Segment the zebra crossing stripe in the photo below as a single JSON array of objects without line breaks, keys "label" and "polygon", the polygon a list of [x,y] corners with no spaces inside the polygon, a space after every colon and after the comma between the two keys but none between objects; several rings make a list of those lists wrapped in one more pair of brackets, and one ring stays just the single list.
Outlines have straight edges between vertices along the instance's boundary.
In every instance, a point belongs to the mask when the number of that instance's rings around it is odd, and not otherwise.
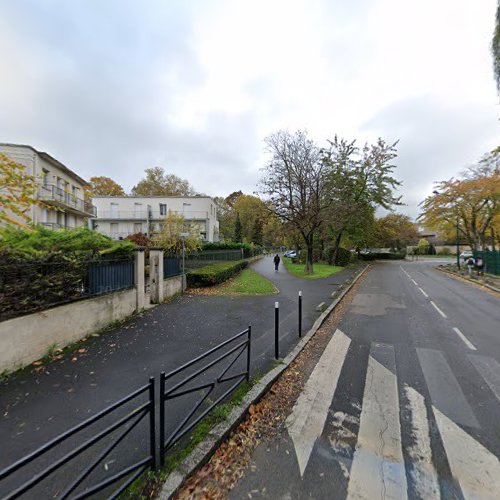
[{"label": "zebra crossing stripe", "polygon": [[341,371],[351,340],[341,330],[336,330],[312,373],[286,422],[289,434],[293,442],[301,475],[303,476],[316,440],[322,434],[328,412],[331,405]]},{"label": "zebra crossing stripe", "polygon": [[486,382],[499,401],[500,401],[500,364],[494,359],[489,357],[478,355],[470,355],[469,358],[476,369]]},{"label": "zebra crossing stripe", "polygon": [[[368,363],[357,444],[351,469],[351,475],[348,488],[348,499],[366,499],[370,498],[399,499],[407,498],[407,487],[404,460],[402,455],[401,432],[399,418],[399,401],[396,376],[393,372],[395,367],[394,347],[388,345],[372,344]],[[386,368],[381,362],[377,361],[378,356],[383,358],[390,369]]]},{"label": "zebra crossing stripe", "polygon": [[432,460],[432,453],[429,423],[427,416],[427,411],[424,397],[412,387],[405,385],[405,391],[411,413],[412,431],[413,444],[409,447],[408,452],[411,459],[411,464],[410,473],[420,498],[425,498],[440,499],[440,494],[438,476]]},{"label": "zebra crossing stripe", "polygon": [[488,450],[438,409],[433,406],[433,410],[439,432],[441,436],[452,474],[460,485],[465,499],[498,499],[500,490],[500,463],[497,457]]},{"label": "zebra crossing stripe", "polygon": [[481,428],[464,394],[454,374],[442,352],[437,350],[424,348],[417,348],[417,354],[433,405],[439,408],[457,423],[470,427]]}]

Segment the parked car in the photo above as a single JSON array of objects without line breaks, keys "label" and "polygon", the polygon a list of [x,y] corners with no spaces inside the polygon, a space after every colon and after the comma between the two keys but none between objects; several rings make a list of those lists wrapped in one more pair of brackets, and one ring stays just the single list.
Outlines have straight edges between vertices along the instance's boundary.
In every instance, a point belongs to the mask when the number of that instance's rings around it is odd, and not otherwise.
[{"label": "parked car", "polygon": [[473,253],[470,251],[464,251],[460,254],[460,258],[464,260],[464,261],[471,257],[473,257]]},{"label": "parked car", "polygon": [[284,257],[293,258],[297,257],[297,253],[293,250],[289,250],[284,253]]}]

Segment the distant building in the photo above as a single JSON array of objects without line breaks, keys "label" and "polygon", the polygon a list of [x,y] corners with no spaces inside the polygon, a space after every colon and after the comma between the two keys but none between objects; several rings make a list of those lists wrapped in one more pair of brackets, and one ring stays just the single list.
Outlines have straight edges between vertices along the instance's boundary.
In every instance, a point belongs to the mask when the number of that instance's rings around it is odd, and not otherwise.
[{"label": "distant building", "polygon": [[101,233],[116,238],[124,238],[130,234],[142,233],[150,236],[157,232],[161,229],[162,221],[170,211],[183,216],[191,233],[198,236],[203,240],[209,242],[218,241],[219,227],[215,202],[212,198],[204,196],[183,197],[167,196],[155,196],[151,197],[131,196],[116,197],[106,196],[95,196],[93,201],[97,208],[97,218],[91,221],[91,227]]},{"label": "distant building", "polygon": [[436,230],[430,229],[418,223],[416,226],[420,239],[425,239],[431,244],[435,246],[438,245],[445,245],[447,242],[445,235],[441,232]]},{"label": "distant building", "polygon": [[33,224],[40,224],[52,229],[63,228],[71,228],[85,226],[87,219],[95,216],[95,208],[90,201],[85,199],[84,190],[89,184],[74,172],[47,153],[38,151],[33,146],[4,143],[0,143],[0,151],[16,162],[24,166],[28,175],[34,176],[38,183],[36,198],[43,201],[48,207],[43,208],[35,204],[27,214]]}]

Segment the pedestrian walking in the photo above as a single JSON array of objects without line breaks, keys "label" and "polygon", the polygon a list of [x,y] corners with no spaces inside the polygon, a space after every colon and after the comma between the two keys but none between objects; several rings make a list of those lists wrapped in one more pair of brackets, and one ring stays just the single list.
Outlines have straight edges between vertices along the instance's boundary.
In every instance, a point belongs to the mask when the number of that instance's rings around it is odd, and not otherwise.
[{"label": "pedestrian walking", "polygon": [[475,264],[474,258],[473,257],[469,257],[466,262],[467,268],[468,268],[468,272],[469,276],[472,276],[472,270]]},{"label": "pedestrian walking", "polygon": [[280,258],[278,254],[276,254],[273,260],[274,260],[275,270],[277,273],[279,266],[280,262]]},{"label": "pedestrian walking", "polygon": [[478,256],[475,263],[478,274],[479,275],[483,276],[484,274],[484,261],[482,256]]}]

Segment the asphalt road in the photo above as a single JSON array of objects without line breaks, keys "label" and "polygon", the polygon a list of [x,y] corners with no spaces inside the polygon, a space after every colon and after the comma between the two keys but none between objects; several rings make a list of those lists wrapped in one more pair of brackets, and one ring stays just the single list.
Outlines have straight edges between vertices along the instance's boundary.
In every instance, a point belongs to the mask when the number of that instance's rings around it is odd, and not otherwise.
[{"label": "asphalt road", "polygon": [[255,452],[244,477],[232,492],[232,498],[401,499],[406,498],[500,498],[500,309],[500,298],[434,270],[437,261],[377,263],[363,282],[286,422],[283,431],[274,441],[262,443]]},{"label": "asphalt road", "polygon": [[[0,385],[0,469],[14,462],[68,429],[78,424],[146,383],[150,375],[155,376],[157,386],[160,371],[169,372],[252,324],[252,374],[265,373],[274,363],[274,301],[280,301],[280,354],[283,358],[298,341],[297,326],[297,298],[299,290],[303,290],[303,327],[306,332],[320,314],[315,307],[321,302],[331,303],[331,295],[357,269],[347,269],[329,278],[317,280],[300,280],[288,274],[282,266],[275,273],[271,256],[254,263],[254,268],[271,279],[280,290],[279,294],[261,297],[184,296],[150,310],[112,331],[91,339],[82,346],[84,352],[69,353],[64,359],[49,364],[37,372],[21,373]],[[87,484],[110,475],[144,457],[148,450],[147,417],[116,449],[101,462]],[[111,424],[144,401],[143,397],[135,400],[67,443],[37,461],[8,480],[0,481],[0,498],[34,473],[72,449],[104,427]],[[79,458],[71,461],[59,472],[28,494],[25,498],[49,498],[64,489],[65,480],[97,456],[103,446],[93,446]],[[167,403],[167,433],[175,427],[201,395],[196,393]],[[201,381],[213,380],[223,368],[217,364]],[[241,358],[231,369],[237,372],[244,368],[245,357]],[[222,384],[211,397],[212,401],[228,387]],[[117,430],[110,438],[119,436]]]}]

